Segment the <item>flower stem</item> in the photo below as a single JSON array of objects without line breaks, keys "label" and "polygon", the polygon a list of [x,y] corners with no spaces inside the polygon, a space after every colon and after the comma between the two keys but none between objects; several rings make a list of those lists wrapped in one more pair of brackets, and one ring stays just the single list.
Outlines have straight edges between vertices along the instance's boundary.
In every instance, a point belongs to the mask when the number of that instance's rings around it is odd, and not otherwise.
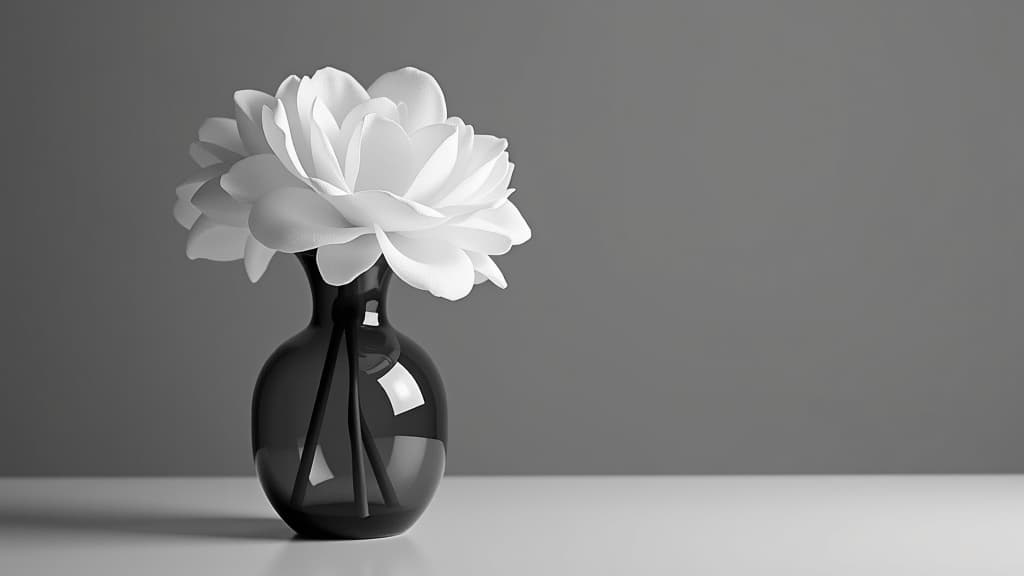
[{"label": "flower stem", "polygon": [[[292,497],[292,506],[296,508],[301,507],[309,481],[309,476],[316,450],[329,395],[344,327],[342,323],[335,321],[332,325],[327,352],[301,456],[298,472],[293,486]],[[338,315],[343,304],[342,293],[340,288],[333,305],[333,315]]]},{"label": "flower stem", "polygon": [[349,366],[349,385],[348,422],[352,463],[352,475],[356,513],[358,517],[365,518],[369,515],[363,456],[363,425],[359,397],[358,332],[361,319],[358,313],[360,309],[353,306],[348,312],[348,328],[346,337],[347,353],[347,358]]},{"label": "flower stem", "polygon": [[362,437],[363,441],[371,468],[376,479],[385,503],[389,507],[397,507],[399,503],[397,495],[386,469],[385,465],[364,417],[361,421],[362,425]]}]

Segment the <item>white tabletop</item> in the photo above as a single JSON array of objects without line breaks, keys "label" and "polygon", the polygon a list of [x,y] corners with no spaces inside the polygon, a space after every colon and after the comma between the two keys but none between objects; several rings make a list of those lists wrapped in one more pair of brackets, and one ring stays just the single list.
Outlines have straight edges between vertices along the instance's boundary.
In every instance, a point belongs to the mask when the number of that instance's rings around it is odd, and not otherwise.
[{"label": "white tabletop", "polygon": [[334,542],[297,540],[274,515],[253,478],[117,479],[0,479],[0,574],[126,574],[439,575],[630,574],[941,575],[1024,574],[1024,476],[826,477],[446,477],[433,504],[417,525],[404,536],[376,541]]}]

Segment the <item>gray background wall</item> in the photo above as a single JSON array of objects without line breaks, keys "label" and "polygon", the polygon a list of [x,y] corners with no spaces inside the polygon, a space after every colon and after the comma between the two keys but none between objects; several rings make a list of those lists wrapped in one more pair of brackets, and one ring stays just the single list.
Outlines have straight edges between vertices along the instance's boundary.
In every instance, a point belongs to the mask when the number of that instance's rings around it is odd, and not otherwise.
[{"label": "gray background wall", "polygon": [[455,305],[400,286],[392,293],[393,319],[432,352],[450,388],[450,473],[553,473],[1024,472],[1024,114],[1024,2],[548,2],[215,2],[183,0],[175,2],[6,3],[2,44],[3,103],[3,384],[0,390],[0,474],[250,474],[249,409],[252,382],[271,349],[305,322],[310,306],[297,262],[279,255],[260,284],[250,286],[240,265],[187,261],[183,233],[171,219],[173,187],[192,170],[185,151],[203,117],[232,113],[231,93],[243,87],[272,91],[283,76],[333,64],[370,83],[380,72],[412,64],[434,73],[446,91],[451,111],[511,141],[518,203],[535,230],[534,240],[498,260],[511,283],[506,292],[485,286]]}]

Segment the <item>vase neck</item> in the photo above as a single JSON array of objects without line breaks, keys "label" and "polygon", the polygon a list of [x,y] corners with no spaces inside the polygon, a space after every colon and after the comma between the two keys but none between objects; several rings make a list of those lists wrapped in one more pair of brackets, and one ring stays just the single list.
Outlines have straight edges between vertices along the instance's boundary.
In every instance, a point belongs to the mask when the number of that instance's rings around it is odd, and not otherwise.
[{"label": "vase neck", "polygon": [[324,281],[317,264],[315,250],[296,253],[307,277],[311,291],[313,308],[311,325],[329,325],[332,321],[332,310],[336,300],[340,295],[348,306],[354,306],[364,312],[363,324],[385,326],[387,321],[386,297],[392,273],[383,257],[351,282],[342,286],[334,286]]}]

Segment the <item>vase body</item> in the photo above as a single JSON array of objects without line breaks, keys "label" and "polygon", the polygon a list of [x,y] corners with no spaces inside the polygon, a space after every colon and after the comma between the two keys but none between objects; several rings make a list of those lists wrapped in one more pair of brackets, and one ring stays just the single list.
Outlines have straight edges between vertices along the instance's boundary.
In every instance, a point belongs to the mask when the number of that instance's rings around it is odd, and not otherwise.
[{"label": "vase body", "polygon": [[445,395],[441,379],[431,359],[418,345],[392,327],[387,314],[386,295],[391,273],[383,259],[348,285],[336,288],[322,280],[313,251],[298,254],[313,293],[313,313],[310,325],[280,346],[269,358],[260,373],[254,393],[252,420],[253,453],[259,481],[276,512],[299,535],[312,538],[358,539],[391,536],[407,530],[426,509],[444,473],[447,430]]}]

